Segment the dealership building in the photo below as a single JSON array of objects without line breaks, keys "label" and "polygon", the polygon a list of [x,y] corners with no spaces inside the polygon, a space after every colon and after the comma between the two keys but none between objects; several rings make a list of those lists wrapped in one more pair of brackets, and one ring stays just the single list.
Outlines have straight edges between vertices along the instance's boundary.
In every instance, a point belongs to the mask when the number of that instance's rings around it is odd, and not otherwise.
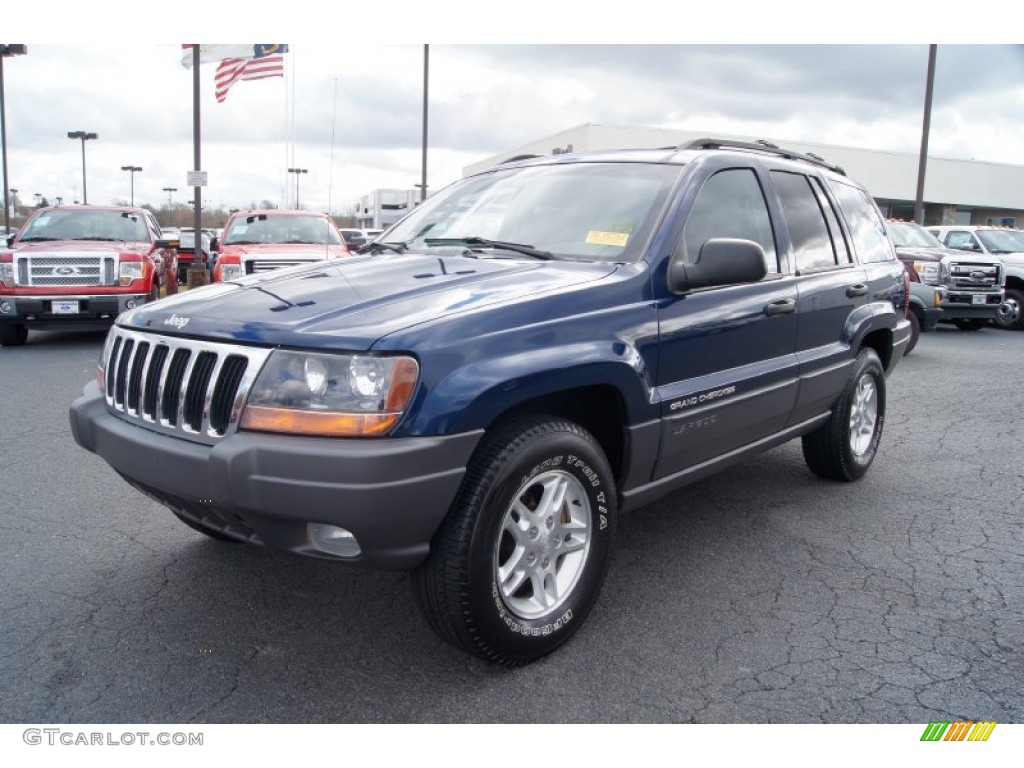
[{"label": "dealership building", "polygon": [[[917,187],[919,156],[915,153],[883,151],[761,137],[739,136],[668,129],[604,125],[587,123],[554,134],[488,158],[465,168],[464,176],[488,168],[519,155],[548,155],[619,149],[671,147],[707,137],[750,141],[762,138],[795,152],[815,154],[843,168],[848,175],[866,186],[887,217],[912,220]],[[968,224],[1024,227],[1024,166],[1000,163],[930,157],[926,169],[924,195],[926,225]]]}]

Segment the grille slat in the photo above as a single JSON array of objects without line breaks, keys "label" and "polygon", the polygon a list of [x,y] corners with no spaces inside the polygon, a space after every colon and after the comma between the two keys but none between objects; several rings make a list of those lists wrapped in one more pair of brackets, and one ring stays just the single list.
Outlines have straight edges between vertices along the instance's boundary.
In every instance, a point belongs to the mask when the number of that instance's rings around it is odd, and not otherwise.
[{"label": "grille slat", "polygon": [[156,420],[156,406],[159,386],[163,376],[163,369],[168,353],[168,348],[165,344],[161,344],[156,347],[151,358],[149,368],[146,373],[143,397],[143,416],[150,420]]},{"label": "grille slat", "polygon": [[160,416],[162,421],[172,426],[179,424],[179,414],[183,383],[185,379],[185,373],[192,356],[188,349],[179,348],[175,352],[168,367],[168,373],[164,382]]},{"label": "grille slat", "polygon": [[150,343],[142,342],[136,346],[131,365],[125,404],[128,412],[134,416],[138,411],[141,395],[141,385],[143,369],[148,359]]},{"label": "grille slat", "polygon": [[271,350],[232,345],[203,343],[193,340],[132,331],[116,327],[111,332],[115,337],[109,345],[109,358],[103,361],[107,406],[119,416],[156,431],[171,434],[189,440],[211,444],[226,436],[235,426],[246,395]]}]

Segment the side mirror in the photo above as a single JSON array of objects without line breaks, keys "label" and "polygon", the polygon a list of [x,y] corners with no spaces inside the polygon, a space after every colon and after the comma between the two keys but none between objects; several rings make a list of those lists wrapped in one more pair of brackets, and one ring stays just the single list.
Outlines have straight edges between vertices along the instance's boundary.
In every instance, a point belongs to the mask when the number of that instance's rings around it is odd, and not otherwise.
[{"label": "side mirror", "polygon": [[712,286],[759,282],[766,276],[765,255],[761,245],[751,240],[727,238],[714,238],[704,243],[695,263],[685,263],[680,252],[674,254],[668,268],[668,287],[674,294],[684,294],[694,289]]},{"label": "side mirror", "polygon": [[219,238],[215,237],[210,240],[210,250],[215,253],[220,251],[220,245]]}]

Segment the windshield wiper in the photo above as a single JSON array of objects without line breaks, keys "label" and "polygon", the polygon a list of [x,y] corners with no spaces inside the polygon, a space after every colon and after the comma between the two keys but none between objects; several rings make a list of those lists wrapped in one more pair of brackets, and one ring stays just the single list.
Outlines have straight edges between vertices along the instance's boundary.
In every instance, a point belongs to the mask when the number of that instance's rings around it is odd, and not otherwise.
[{"label": "windshield wiper", "polygon": [[222,243],[225,245],[239,245],[258,244],[258,241],[246,240],[232,240],[234,241]]},{"label": "windshield wiper", "polygon": [[391,251],[395,253],[402,254],[406,251],[406,243],[390,243],[374,241],[363,246],[357,249],[357,253],[378,253],[384,251]]},{"label": "windshield wiper", "polygon": [[30,241],[34,242],[49,241],[55,241],[60,238],[48,237],[33,236],[31,237],[22,237],[20,242],[26,242]]},{"label": "windshield wiper", "polygon": [[550,252],[538,249],[531,245],[492,240],[480,237],[464,237],[462,238],[425,238],[424,242],[428,245],[463,244],[470,248],[493,248],[501,250],[506,250],[544,260],[551,260],[556,257]]}]

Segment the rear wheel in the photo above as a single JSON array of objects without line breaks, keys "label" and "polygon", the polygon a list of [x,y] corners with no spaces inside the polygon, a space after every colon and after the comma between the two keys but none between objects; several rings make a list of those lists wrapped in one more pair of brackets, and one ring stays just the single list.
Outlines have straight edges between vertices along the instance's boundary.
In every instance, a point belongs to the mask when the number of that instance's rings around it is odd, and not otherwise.
[{"label": "rear wheel", "polygon": [[860,351],[843,392],[833,407],[829,420],[816,430],[802,438],[803,455],[808,466],[818,476],[828,479],[850,481],[858,479],[866,473],[876,454],[883,427],[886,398],[884,370],[876,352],[866,347]]},{"label": "rear wheel", "polygon": [[577,424],[556,418],[531,418],[511,423],[491,437],[470,465],[462,490],[435,538],[429,560],[413,573],[412,584],[429,624],[446,641],[490,662],[510,666],[526,664],[551,652],[568,640],[582,624],[596,600],[607,570],[615,516],[615,487],[610,467],[597,441]]},{"label": "rear wheel", "polygon": [[962,318],[953,320],[954,325],[959,329],[963,331],[976,331],[985,327],[990,322],[986,319],[968,318]]},{"label": "rear wheel", "polygon": [[0,346],[21,346],[26,342],[28,334],[28,330],[25,325],[18,323],[2,323],[0,326]]}]

